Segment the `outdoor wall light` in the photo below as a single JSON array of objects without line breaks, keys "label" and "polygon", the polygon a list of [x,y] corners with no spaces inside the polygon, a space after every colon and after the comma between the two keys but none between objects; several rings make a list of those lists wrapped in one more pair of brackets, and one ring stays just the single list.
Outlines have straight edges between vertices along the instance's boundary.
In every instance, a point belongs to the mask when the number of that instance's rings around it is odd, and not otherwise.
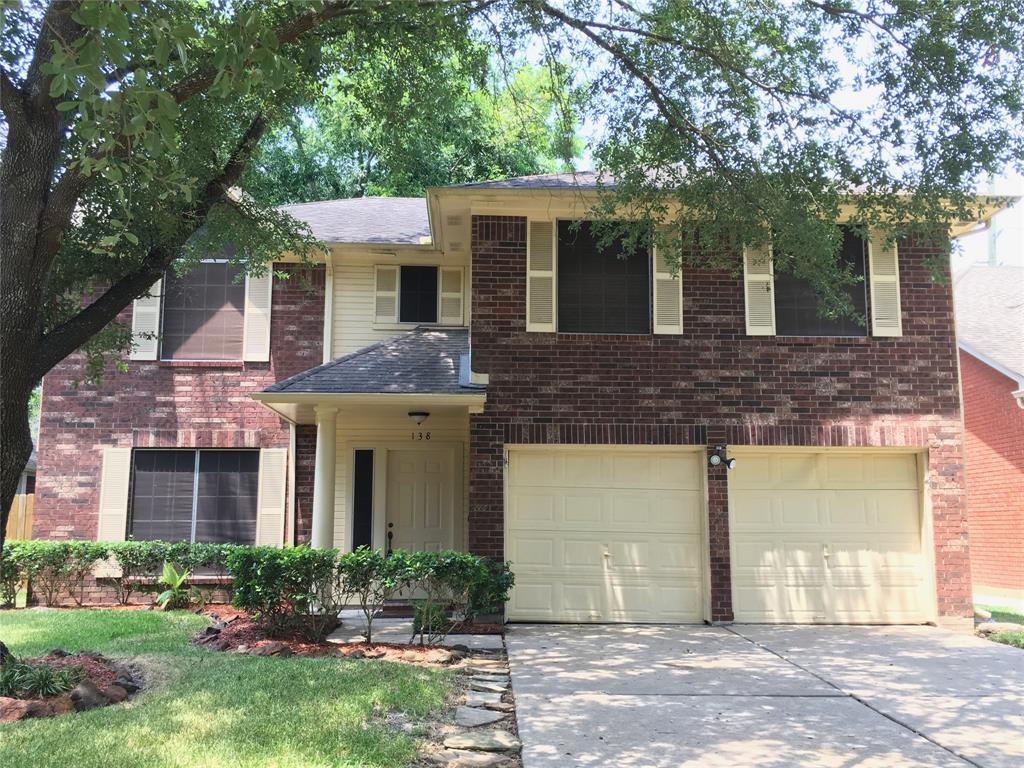
[{"label": "outdoor wall light", "polygon": [[418,426],[424,423],[430,415],[429,412],[419,411],[409,411],[408,415]]},{"label": "outdoor wall light", "polygon": [[735,468],[737,461],[735,458],[727,458],[725,446],[719,445],[715,445],[713,453],[708,457],[708,462],[711,467],[716,467],[723,464],[729,471]]}]

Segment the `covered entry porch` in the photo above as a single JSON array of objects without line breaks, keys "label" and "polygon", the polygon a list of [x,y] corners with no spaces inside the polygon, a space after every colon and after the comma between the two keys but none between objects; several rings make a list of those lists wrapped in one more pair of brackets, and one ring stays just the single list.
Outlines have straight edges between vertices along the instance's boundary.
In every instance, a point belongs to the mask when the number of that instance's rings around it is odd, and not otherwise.
[{"label": "covered entry porch", "polygon": [[469,415],[482,409],[486,393],[459,376],[468,347],[466,332],[423,328],[322,365],[279,383],[252,397],[297,426],[316,426],[310,542],[313,547],[349,551],[363,545],[382,550],[436,551],[466,548],[466,511],[468,507],[468,475]]}]

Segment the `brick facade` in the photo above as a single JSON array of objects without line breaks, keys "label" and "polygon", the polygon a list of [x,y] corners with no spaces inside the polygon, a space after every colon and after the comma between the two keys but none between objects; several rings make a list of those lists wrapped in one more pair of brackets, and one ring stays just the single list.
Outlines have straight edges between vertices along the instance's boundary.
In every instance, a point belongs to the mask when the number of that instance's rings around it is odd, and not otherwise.
[{"label": "brick facade", "polygon": [[[899,243],[904,336],[897,338],[749,337],[745,331],[743,284],[737,273],[683,269],[684,333],[680,336],[525,333],[526,220],[518,217],[474,216],[472,228],[472,343],[474,371],[490,375],[485,412],[471,417],[469,542],[471,551],[503,557],[503,448],[506,443],[857,446],[912,446],[927,450],[940,616],[963,617],[971,614],[971,588],[964,498],[958,368],[950,286],[933,281],[924,262],[935,253],[916,240]],[[712,619],[728,620],[732,617],[728,530],[728,492],[724,469],[708,471]]]},{"label": "brick facade", "polygon": [[1016,594],[1018,600],[1024,600],[1024,410],[1019,407],[1011,393],[1017,389],[1017,382],[964,351],[960,353],[966,435],[966,466],[967,506],[972,547],[972,574],[976,591],[983,595]]},{"label": "brick facade", "polygon": [[[275,264],[277,270],[291,273],[290,280],[274,279],[271,316],[271,358],[269,362],[224,363],[130,362],[125,373],[108,364],[99,387],[79,382],[84,375],[84,357],[80,352],[69,357],[44,377],[38,452],[37,482],[33,526],[34,537],[48,539],[92,539],[96,537],[100,469],[103,447],[252,448],[289,447],[288,423],[248,397],[251,393],[322,362],[325,268]],[[118,319],[131,326],[131,308]]]}]

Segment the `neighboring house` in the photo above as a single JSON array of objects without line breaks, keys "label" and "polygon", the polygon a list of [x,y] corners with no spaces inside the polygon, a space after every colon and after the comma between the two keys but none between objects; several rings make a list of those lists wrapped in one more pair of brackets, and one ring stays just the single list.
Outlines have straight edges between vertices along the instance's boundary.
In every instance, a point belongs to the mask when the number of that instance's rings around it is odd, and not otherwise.
[{"label": "neighboring house", "polygon": [[966,437],[966,467],[967,503],[972,552],[972,573],[976,602],[987,604],[1002,604],[1024,609],[1024,267],[975,265],[957,277],[954,284]]},{"label": "neighboring house", "polygon": [[36,450],[33,450],[27,463],[20,476],[15,496],[12,503],[5,531],[5,538],[9,540],[31,538],[34,494],[37,458]]},{"label": "neighboring house", "polygon": [[[586,227],[571,229],[599,192],[593,174],[532,177],[429,190],[426,200],[362,199],[287,206],[330,246],[325,265],[280,265],[293,279],[249,278],[237,285],[230,267],[212,262],[184,279],[171,275],[133,310],[139,346],[126,374],[110,371],[101,387],[73,386],[83,364],[76,355],[45,377],[36,535],[48,537],[151,537],[422,549],[463,548],[512,562],[518,580],[506,613],[510,620],[592,621],[941,622],[969,626],[972,607],[963,470],[963,442],[951,287],[931,279],[927,264],[941,249],[925,237],[888,245],[880,232],[866,243],[848,234],[841,257],[867,279],[850,293],[868,327],[818,318],[815,295],[803,281],[773,273],[769,252],[736,254],[736,270],[668,269],[660,255],[600,249]],[[736,457],[734,471],[713,460]]]}]

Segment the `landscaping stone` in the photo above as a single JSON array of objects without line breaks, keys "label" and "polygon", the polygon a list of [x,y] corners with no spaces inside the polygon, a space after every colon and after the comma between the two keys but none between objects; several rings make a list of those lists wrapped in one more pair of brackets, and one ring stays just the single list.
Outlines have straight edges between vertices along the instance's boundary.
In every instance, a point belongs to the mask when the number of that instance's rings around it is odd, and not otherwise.
[{"label": "landscaping stone", "polygon": [[477,727],[483,725],[489,725],[508,716],[505,714],[484,709],[459,705],[456,710],[455,719],[457,724],[461,726],[470,727]]},{"label": "landscaping stone", "polygon": [[482,731],[478,730],[449,736],[444,739],[444,746],[451,749],[460,749],[489,752],[503,752],[518,751],[521,747],[520,740],[505,730],[488,730]]},{"label": "landscaping stone", "polygon": [[47,655],[56,658],[63,658],[67,657],[71,655],[70,653],[60,648],[54,648],[47,653]]},{"label": "landscaping stone", "polygon": [[425,662],[437,664],[449,664],[453,659],[453,655],[450,651],[443,649],[432,649],[423,656]]},{"label": "landscaping stone", "polygon": [[250,655],[263,657],[270,656],[291,656],[291,651],[283,642],[277,641],[273,641],[255,648],[250,651]]},{"label": "landscaping stone", "polygon": [[70,693],[70,697],[77,711],[85,711],[108,705],[108,699],[98,687],[91,680],[84,680]]},{"label": "landscaping stone", "polygon": [[5,697],[0,697],[0,722],[14,722],[28,717],[29,706],[30,702],[23,700]]},{"label": "landscaping stone", "polygon": [[501,703],[501,693],[474,691],[467,691],[465,698],[465,704],[468,706],[486,706]]},{"label": "landscaping stone", "polygon": [[476,678],[470,678],[469,685],[471,689],[476,691],[493,692],[501,693],[508,689],[507,683],[496,683],[480,680]]},{"label": "landscaping stone", "polygon": [[514,704],[507,702],[500,701],[495,703],[491,703],[483,705],[487,709],[509,713],[514,711]]},{"label": "landscaping stone", "polygon": [[142,685],[141,681],[129,670],[123,667],[117,669],[114,684],[125,690],[129,694],[134,693],[141,689]]},{"label": "landscaping stone", "polygon": [[988,611],[981,608],[974,608],[974,616],[976,620],[983,621],[988,621],[992,618],[992,614]]},{"label": "landscaping stone", "polygon": [[248,645],[243,644],[235,647],[235,652],[239,654],[246,654],[250,651]]},{"label": "landscaping stone", "polygon": [[987,635],[1010,632],[1024,632],[1024,625],[1010,622],[986,622],[977,626],[976,629],[979,634]]},{"label": "landscaping stone", "polygon": [[500,754],[484,752],[476,752],[464,750],[446,749],[432,754],[429,759],[434,763],[452,768],[511,768],[516,764],[513,760]]},{"label": "landscaping stone", "polygon": [[477,674],[473,673],[472,681],[493,683],[497,684],[508,685],[510,684],[510,677],[507,675],[483,674]]},{"label": "landscaping stone", "polygon": [[51,703],[52,711],[54,715],[61,715],[70,713],[75,711],[75,707],[74,703],[69,695],[64,695],[54,699]]},{"label": "landscaping stone", "polygon": [[112,703],[119,703],[125,700],[128,696],[127,690],[120,686],[115,684],[108,687],[102,690],[102,694]]}]

